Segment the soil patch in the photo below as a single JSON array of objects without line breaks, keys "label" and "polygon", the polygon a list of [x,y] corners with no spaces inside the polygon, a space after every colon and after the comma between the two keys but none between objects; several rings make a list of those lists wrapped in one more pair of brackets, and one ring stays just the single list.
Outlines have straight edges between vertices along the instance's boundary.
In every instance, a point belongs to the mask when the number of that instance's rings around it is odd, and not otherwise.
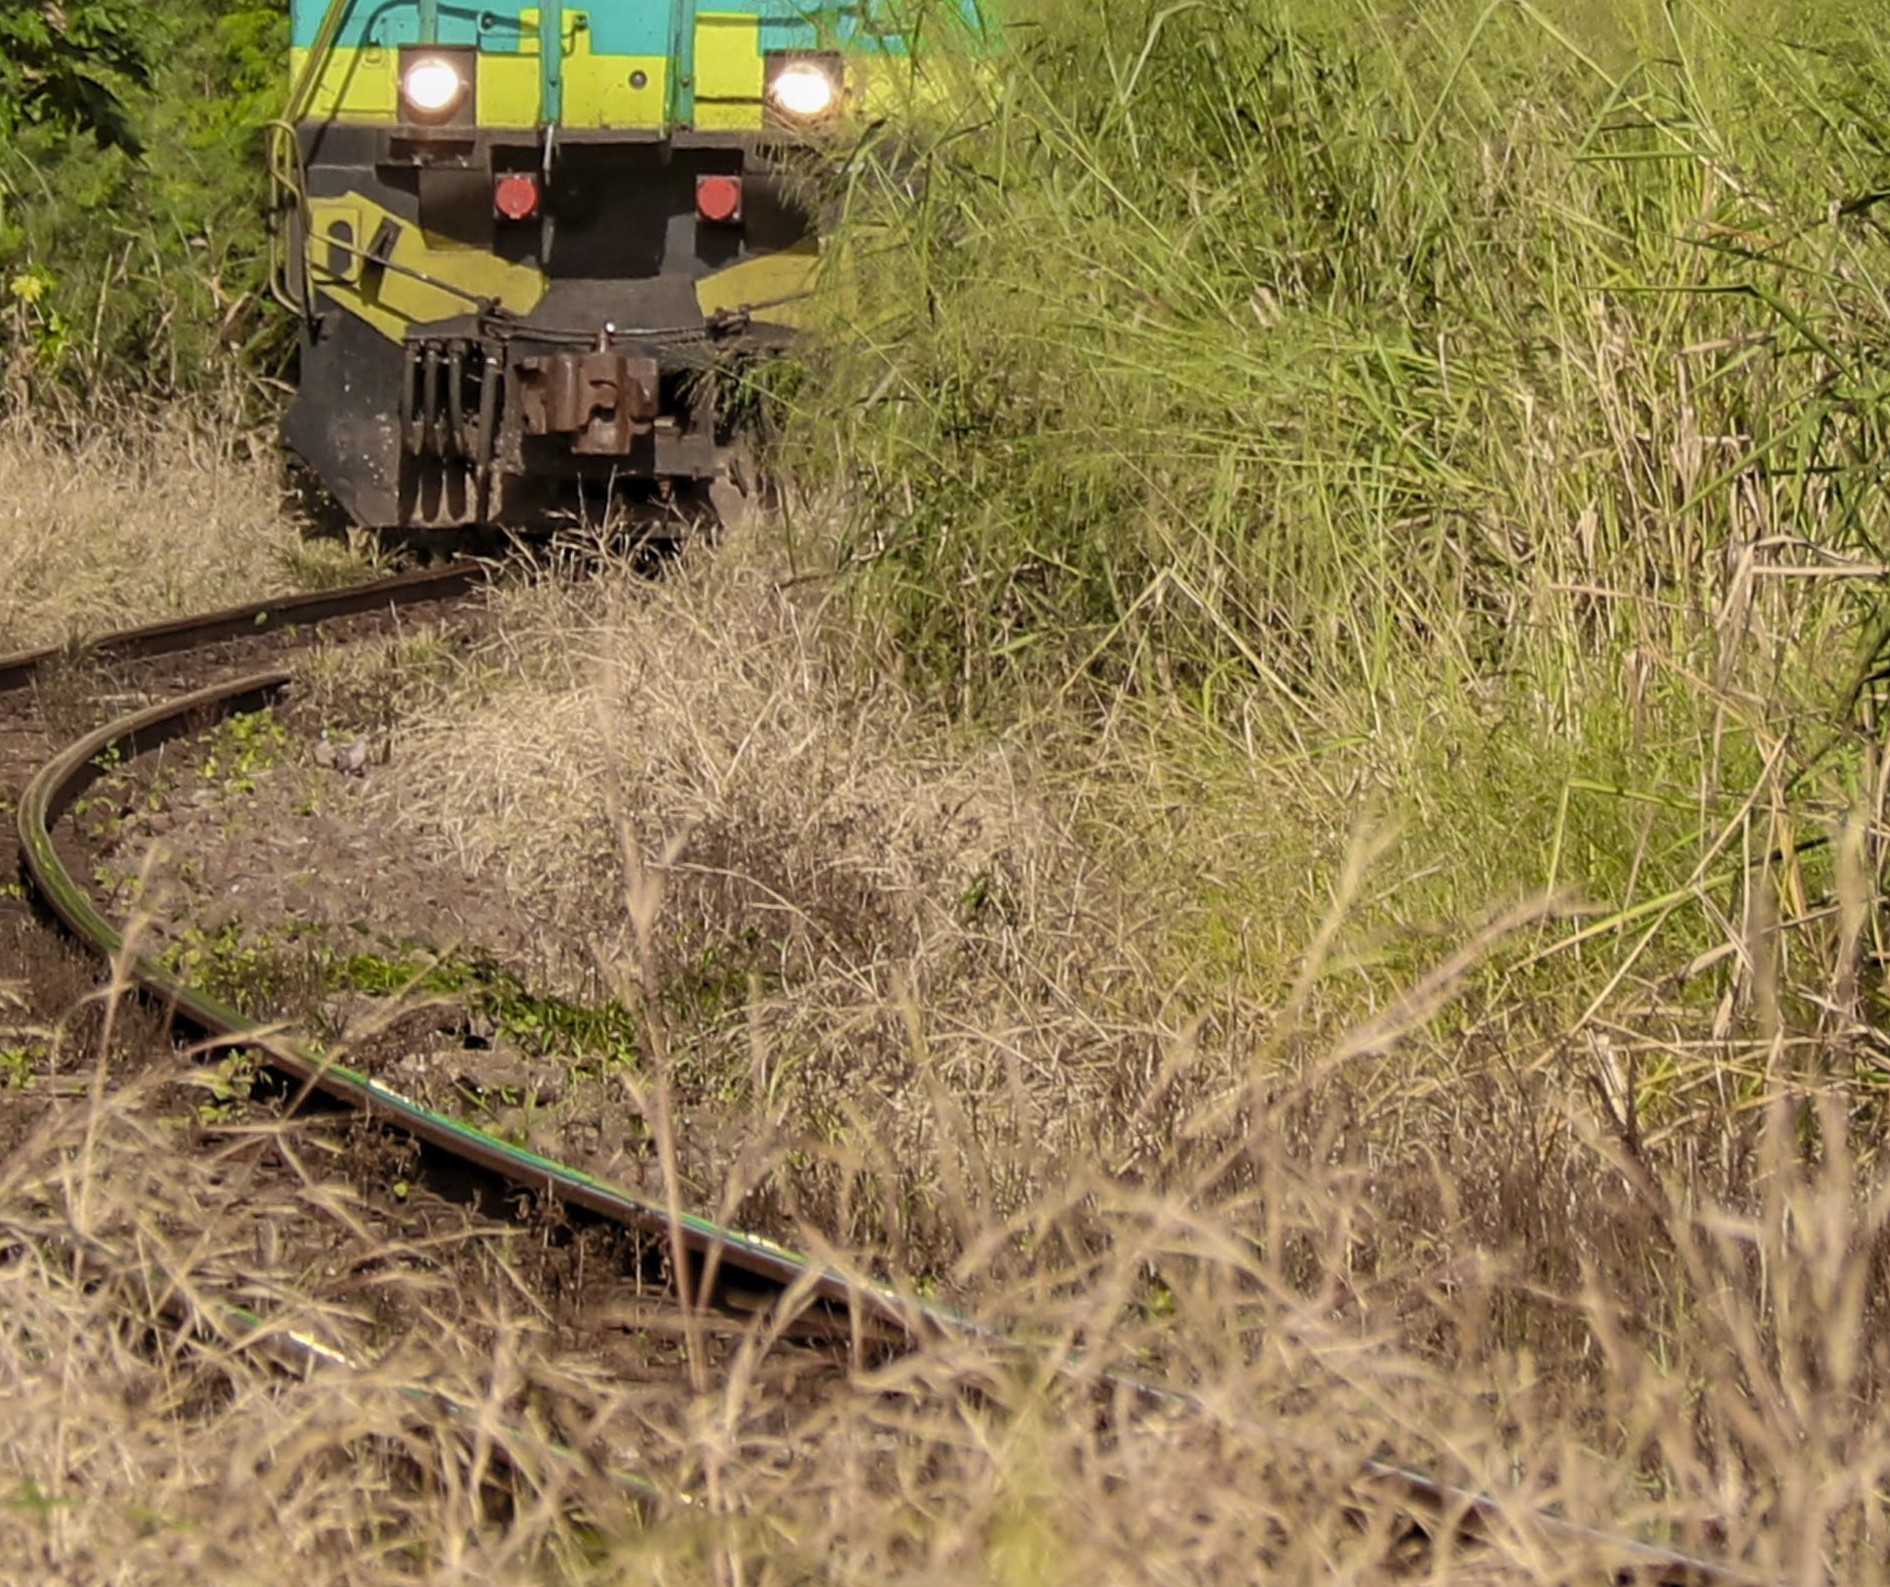
[{"label": "soil patch", "polygon": [[498,884],[394,833],[380,816],[387,800],[400,801],[403,769],[384,735],[324,724],[304,703],[291,700],[279,711],[234,718],[204,736],[175,743],[97,784],[74,817],[97,886],[114,915],[140,920],[146,950],[254,1018],[279,1019],[325,1042],[327,1051],[424,1103],[504,1138],[630,1184],[644,1179],[646,1135],[637,1101],[635,1026],[619,1008],[584,1008],[533,994],[540,941]]}]

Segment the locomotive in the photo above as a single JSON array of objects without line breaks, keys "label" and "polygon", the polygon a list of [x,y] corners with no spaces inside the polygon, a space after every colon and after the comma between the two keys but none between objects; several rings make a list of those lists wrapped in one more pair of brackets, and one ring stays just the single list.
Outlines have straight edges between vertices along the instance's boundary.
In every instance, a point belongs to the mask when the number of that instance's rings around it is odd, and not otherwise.
[{"label": "locomotive", "polygon": [[[728,368],[784,342],[820,259],[808,174],[895,90],[909,89],[923,27],[941,25],[937,5],[921,20],[903,0],[590,0],[582,7],[555,0],[292,0],[291,104],[275,135],[272,169],[279,202],[278,293],[300,318],[299,381],[282,429],[287,449],[359,526],[405,532],[532,523],[577,492],[629,483],[665,491],[713,480],[722,465]],[[949,0],[949,25],[982,29],[974,0]]]}]

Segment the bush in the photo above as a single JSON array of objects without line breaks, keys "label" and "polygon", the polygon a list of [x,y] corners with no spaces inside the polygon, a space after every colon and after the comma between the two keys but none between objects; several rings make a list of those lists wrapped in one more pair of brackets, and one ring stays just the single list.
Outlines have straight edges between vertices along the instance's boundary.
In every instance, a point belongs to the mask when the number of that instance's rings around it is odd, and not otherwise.
[{"label": "bush", "polygon": [[[202,8],[171,0],[145,0],[132,7],[71,12],[74,44],[89,38],[76,19],[101,14],[110,18],[109,43],[86,48],[77,73],[114,97],[99,111],[93,89],[67,91],[73,107],[64,114],[39,113],[0,77],[0,105],[11,100],[17,133],[0,152],[0,351],[12,402],[31,400],[80,422],[100,388],[139,398],[241,393],[245,379],[280,365],[285,326],[266,301],[267,248],[262,128],[286,94],[287,13],[228,0]],[[89,140],[75,134],[89,124],[97,135]]]}]

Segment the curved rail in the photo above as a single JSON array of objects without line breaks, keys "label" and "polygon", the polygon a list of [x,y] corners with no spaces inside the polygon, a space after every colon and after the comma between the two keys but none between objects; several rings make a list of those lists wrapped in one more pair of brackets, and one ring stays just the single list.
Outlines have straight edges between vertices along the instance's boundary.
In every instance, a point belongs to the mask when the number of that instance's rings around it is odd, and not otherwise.
[{"label": "curved rail", "polygon": [[[149,957],[133,955],[128,966],[132,981],[206,1032],[256,1050],[270,1067],[300,1086],[380,1120],[415,1139],[518,1186],[640,1234],[667,1239],[710,1268],[730,1269],[828,1303],[864,1311],[914,1336],[924,1331],[967,1332],[1027,1352],[1029,1348],[973,1320],[820,1264],[770,1240],[671,1209],[661,1201],[504,1141],[445,1116],[182,983]],[[66,747],[33,778],[19,800],[17,827],[26,874],[56,915],[97,955],[116,960],[126,948],[122,933],[102,915],[58,855],[51,828],[91,783],[106,773],[101,757],[136,755],[232,714],[266,707],[280,696],[290,677],[277,670],[204,689],[107,724]],[[1385,1460],[1366,1459],[1360,1473],[1436,1515],[1515,1528],[1618,1559],[1652,1583],[1711,1583],[1719,1587],[1777,1587],[1773,1581],[1719,1561],[1552,1515],[1516,1511],[1496,1498]],[[1119,1372],[1104,1372],[1103,1381],[1141,1400],[1211,1416],[1223,1415],[1191,1393],[1161,1387]]]},{"label": "curved rail", "polygon": [[[274,1031],[181,981],[149,957],[133,955],[128,967],[131,980],[208,1034],[258,1050],[271,1068],[298,1086],[393,1125],[412,1138],[523,1188],[641,1234],[677,1239],[696,1258],[843,1306],[858,1305],[909,1332],[920,1322],[949,1326],[948,1315],[811,1261],[762,1237],[735,1231],[688,1213],[673,1218],[665,1203],[507,1142],[425,1107],[381,1082]],[[101,757],[138,755],[226,716],[264,708],[274,702],[289,683],[288,673],[273,671],[210,687],[109,723],[67,746],[33,778],[21,795],[16,818],[22,857],[31,882],[62,922],[91,950],[110,960],[125,948],[122,932],[102,915],[58,854],[51,828],[103,771]]]}]

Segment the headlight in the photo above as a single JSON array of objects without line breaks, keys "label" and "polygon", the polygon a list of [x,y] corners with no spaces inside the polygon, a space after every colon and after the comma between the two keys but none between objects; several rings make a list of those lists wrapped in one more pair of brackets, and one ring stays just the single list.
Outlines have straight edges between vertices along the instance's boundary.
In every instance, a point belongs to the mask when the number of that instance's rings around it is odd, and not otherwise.
[{"label": "headlight", "polygon": [[402,98],[409,110],[420,119],[439,119],[451,114],[465,95],[467,82],[462,70],[452,60],[436,55],[422,55],[411,60],[405,67],[401,81]]},{"label": "headlight", "polygon": [[767,65],[766,94],[769,104],[784,117],[797,122],[814,121],[828,114],[839,103],[842,86],[842,67],[839,56],[819,55],[777,55],[769,57]]}]

